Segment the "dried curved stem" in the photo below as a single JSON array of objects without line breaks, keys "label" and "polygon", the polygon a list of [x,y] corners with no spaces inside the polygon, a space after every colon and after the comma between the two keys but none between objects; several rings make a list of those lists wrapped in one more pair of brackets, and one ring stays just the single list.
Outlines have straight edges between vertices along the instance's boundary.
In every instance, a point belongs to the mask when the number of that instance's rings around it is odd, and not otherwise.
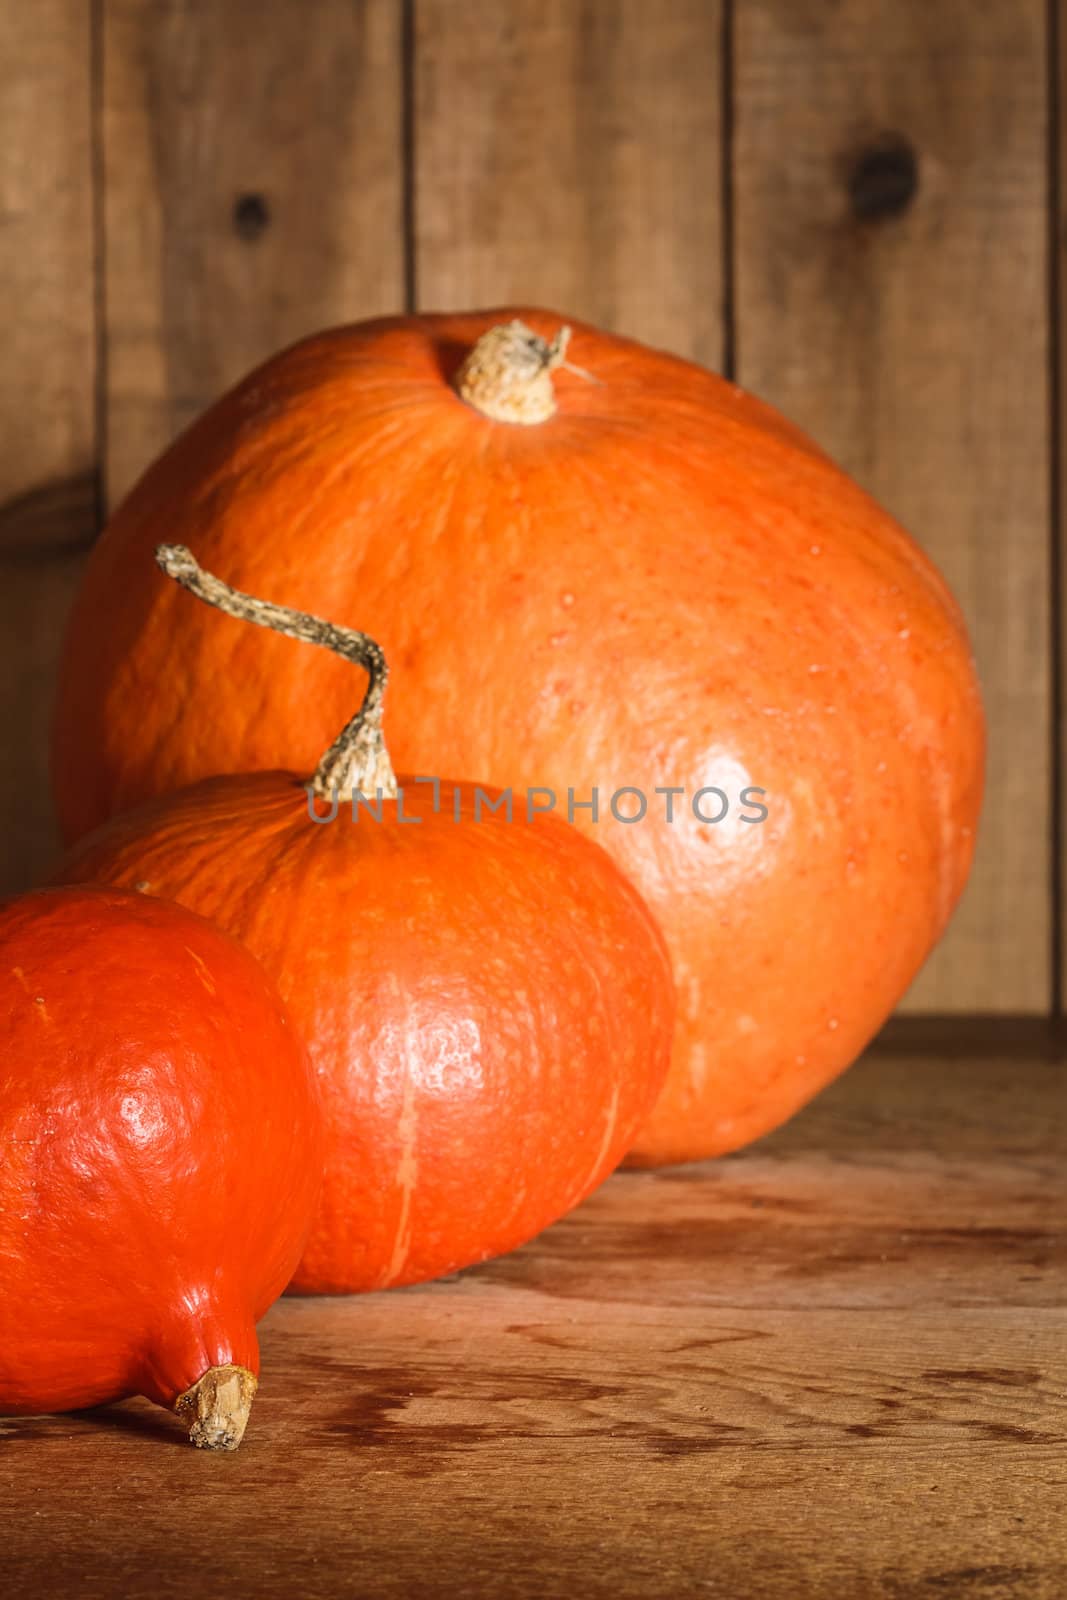
[{"label": "dried curved stem", "polygon": [[381,722],[388,667],[380,646],[367,635],[297,610],[268,602],[235,589],[201,567],[186,546],[159,545],[155,560],[166,574],[202,601],[239,620],[251,622],[280,634],[330,650],[366,670],[369,682],[361,707],[323,755],[311,780],[312,791],[322,799],[347,799],[357,792],[373,797],[380,790],[384,798],[396,798],[397,783],[384,741]]}]

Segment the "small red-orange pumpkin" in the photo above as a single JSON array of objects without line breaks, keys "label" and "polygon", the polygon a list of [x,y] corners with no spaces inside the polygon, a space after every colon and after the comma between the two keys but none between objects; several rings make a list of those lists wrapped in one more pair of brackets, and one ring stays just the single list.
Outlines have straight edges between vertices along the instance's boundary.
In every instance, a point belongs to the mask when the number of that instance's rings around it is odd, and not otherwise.
[{"label": "small red-orange pumpkin", "polygon": [[[151,568],[157,539],[174,538],[245,589],[342,620],[364,618],[406,680],[390,729],[394,755],[404,771],[468,773],[497,784],[544,785],[584,802],[599,787],[601,817],[575,816],[618,860],[659,917],[673,957],[679,1000],[673,1067],[666,1090],[634,1153],[647,1163],[731,1150],[775,1126],[853,1059],[899,999],[944,928],[969,872],[982,787],[983,719],[964,623],[943,579],[902,530],[792,425],[732,385],[683,361],[576,324],[567,368],[552,313],[498,312],[382,320],[322,334],[278,355],[222,399],[145,474],[94,551],[67,644],[54,747],[57,802],[69,838],[131,802],[224,769],[309,768],[343,715],[350,688],[340,664],[313,652],[288,657],[279,639],[225,633],[182,608]],[[607,802],[624,785],[647,793],[650,813],[639,825],[613,820]],[[706,787],[722,789],[731,809],[718,825],[696,817],[693,800]],[[765,789],[766,822],[743,821],[742,790]],[[685,790],[667,820],[666,787]],[[703,815],[718,816],[722,801],[706,796]],[[211,696],[211,719],[188,715]]]},{"label": "small red-orange pumpkin", "polygon": [[[61,880],[100,880],[174,898],[216,921],[250,947],[273,977],[310,1050],[322,1084],[326,1126],[325,1178],[319,1211],[293,1287],[310,1292],[346,1292],[404,1284],[438,1276],[516,1247],[574,1206],[615,1168],[656,1101],[669,1061],[674,992],[665,946],[649,911],[604,851],[554,816],[527,818],[522,799],[468,785],[394,780],[379,726],[386,665],[372,640],[234,593],[177,550],[160,553],[172,575],[225,611],[342,652],[372,669],[365,706],[319,763],[313,806],[298,775],[281,772],[218,777],[149,803],[89,835],[60,869]],[[342,802],[355,788],[370,796],[380,813]],[[213,619],[221,632],[251,632],[237,622]]]},{"label": "small red-orange pumpkin", "polygon": [[243,1433],[260,1366],[254,1323],[285,1288],[303,1250],[321,1180],[320,1109],[307,1055],[261,968],[236,942],[189,911],[145,896],[101,888],[66,888],[35,892],[0,904],[0,1414],[81,1408],[139,1393],[187,1418],[194,1444],[234,1449]]}]

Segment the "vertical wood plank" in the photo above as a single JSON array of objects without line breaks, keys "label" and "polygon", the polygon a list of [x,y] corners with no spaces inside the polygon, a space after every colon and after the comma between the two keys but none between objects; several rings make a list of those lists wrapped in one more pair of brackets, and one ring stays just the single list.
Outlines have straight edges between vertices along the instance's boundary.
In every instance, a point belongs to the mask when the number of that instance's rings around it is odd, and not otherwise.
[{"label": "vertical wood plank", "polygon": [[5,307],[3,360],[0,364],[0,636],[4,648],[0,680],[0,892],[25,887],[44,866],[54,846],[47,778],[47,727],[62,626],[83,552],[93,539],[96,515],[94,362],[95,358],[90,7],[82,0],[38,0],[32,8],[16,0],[0,0],[0,303]]},{"label": "vertical wood plank", "polygon": [[909,527],[946,573],[968,616],[984,685],[991,735],[987,800],[974,879],[949,935],[908,998],[908,1010],[1043,1013],[1050,1005],[1049,501],[1046,25],[1044,0],[836,0],[747,0],[736,9],[735,168],[738,378],[805,426]]},{"label": "vertical wood plank", "polygon": [[404,308],[402,7],[393,0],[311,0],[265,7],[257,0],[104,0],[108,394],[107,497],[113,504],[153,456],[219,393],[274,350],[322,326]]},{"label": "vertical wood plank", "polygon": [[1050,7],[1050,50],[1055,53],[1050,76],[1053,87],[1050,196],[1053,212],[1050,264],[1050,288],[1054,297],[1055,375],[1053,410],[1055,463],[1054,546],[1053,576],[1056,586],[1052,601],[1055,608],[1054,645],[1057,655],[1054,669],[1057,675],[1056,780],[1054,792],[1058,813],[1054,820],[1055,859],[1052,870],[1057,873],[1055,951],[1057,961],[1055,1007],[1060,1018],[1067,1012],[1067,17],[1062,0],[1054,0]]},{"label": "vertical wood plank", "polygon": [[722,350],[720,79],[721,5],[715,0],[479,0],[415,0],[416,285],[421,308],[448,309],[520,302],[547,305],[717,366]]}]

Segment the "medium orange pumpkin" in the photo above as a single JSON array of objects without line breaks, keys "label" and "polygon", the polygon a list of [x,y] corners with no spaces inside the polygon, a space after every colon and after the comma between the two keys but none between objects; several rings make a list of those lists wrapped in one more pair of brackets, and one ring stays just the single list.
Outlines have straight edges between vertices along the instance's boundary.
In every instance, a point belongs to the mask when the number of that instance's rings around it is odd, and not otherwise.
[{"label": "medium orange pumpkin", "polygon": [[[245,589],[336,618],[364,617],[406,681],[390,730],[395,757],[405,771],[471,773],[493,783],[550,786],[562,810],[599,788],[600,815],[573,813],[626,870],[660,918],[673,958],[680,1000],[672,1075],[633,1156],[645,1163],[702,1156],[739,1146],[780,1122],[853,1059],[892,1009],[944,928],[969,872],[982,785],[983,717],[962,617],[940,575],[901,529],[792,425],[732,385],[685,362],[577,324],[566,364],[554,314],[499,312],[377,321],[312,337],[262,366],[190,428],[146,474],[115,516],[92,558],[68,637],[54,742],[57,803],[69,838],[131,802],[228,767],[308,769],[343,714],[349,688],[340,663],[192,615],[154,572],[150,551],[160,536],[176,539]],[[608,802],[625,786],[648,798],[643,822],[617,821]],[[741,800],[753,788],[765,819]],[[189,714],[211,696],[211,718]]]},{"label": "medium orange pumpkin", "polygon": [[254,1322],[284,1290],[304,1247],[321,1180],[320,1107],[307,1056],[263,971],[237,943],[187,910],[142,895],[101,888],[41,890],[0,904],[0,1413],[77,1409],[139,1393],[180,1413],[200,1447],[230,1449],[240,1443],[260,1368]]},{"label": "medium orange pumpkin", "polygon": [[[579,1202],[615,1168],[651,1110],[668,1070],[674,989],[663,940],[647,908],[604,851],[566,824],[478,786],[394,779],[379,725],[386,665],[373,640],[240,595],[199,569],[185,551],[161,551],[167,570],[198,595],[234,615],[341,652],[372,669],[365,704],[319,763],[311,807],[301,777],[281,772],[213,778],[145,805],[88,836],[59,870],[61,881],[98,880],[180,900],[242,940],[273,977],[307,1043],[322,1084],[326,1129],[325,1177],[319,1210],[293,1287],[309,1292],[345,1292],[395,1286],[438,1276],[517,1247]],[[248,627],[214,617],[220,633],[241,635]],[[354,789],[371,796],[371,807],[350,804]]]}]

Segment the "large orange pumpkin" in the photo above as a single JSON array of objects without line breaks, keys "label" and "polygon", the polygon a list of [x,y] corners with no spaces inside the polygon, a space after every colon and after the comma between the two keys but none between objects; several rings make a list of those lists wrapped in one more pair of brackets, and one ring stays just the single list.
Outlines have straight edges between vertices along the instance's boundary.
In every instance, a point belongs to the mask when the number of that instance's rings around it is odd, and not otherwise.
[{"label": "large orange pumpkin", "polygon": [[[368,624],[406,680],[390,733],[399,767],[553,788],[561,811],[599,791],[599,817],[577,809],[573,819],[616,855],[657,913],[671,948],[680,1001],[671,1078],[633,1157],[647,1163],[696,1157],[737,1147],[779,1123],[854,1058],[903,993],[947,923],[971,864],[982,779],[984,721],[961,614],[936,570],[903,531],[792,425],[729,383],[674,357],[578,325],[564,363],[555,314],[499,312],[377,321],[312,337],[262,366],[190,428],[146,474],[115,516],[93,556],[68,637],[54,742],[57,799],[68,838],[134,801],[228,767],[307,769],[344,715],[351,688],[342,664],[263,635],[225,629],[187,605],[155,571],[151,549],[161,537],[183,541],[204,564],[272,600]],[[648,797],[642,821],[618,821],[609,802],[624,787]],[[622,817],[641,808],[633,794],[616,803]]]}]

